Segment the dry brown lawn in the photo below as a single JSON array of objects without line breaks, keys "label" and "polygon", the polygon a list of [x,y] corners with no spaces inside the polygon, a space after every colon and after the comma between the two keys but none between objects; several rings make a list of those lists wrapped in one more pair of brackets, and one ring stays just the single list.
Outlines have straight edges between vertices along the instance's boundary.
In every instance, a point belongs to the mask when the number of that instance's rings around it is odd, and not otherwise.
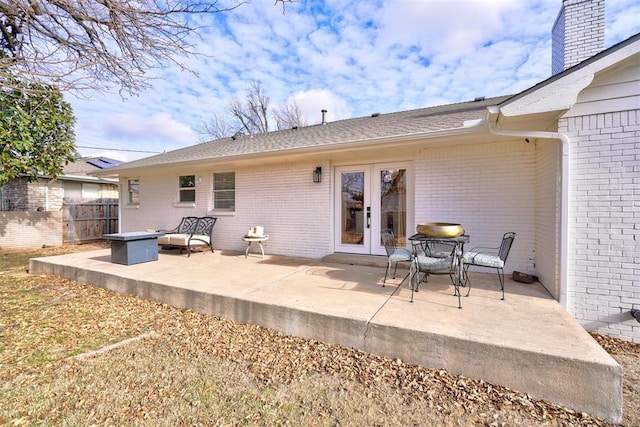
[{"label": "dry brown lawn", "polygon": [[[26,274],[28,258],[78,250],[95,249],[93,245],[0,254],[0,424],[13,426],[34,425],[76,426],[81,425],[327,425],[407,426],[411,425],[562,426],[568,425],[605,426],[606,422],[499,386],[382,357],[349,348],[284,335],[265,328],[241,324],[87,286],[53,276]],[[640,346],[596,335],[600,343],[624,367],[625,426],[640,426]]]}]

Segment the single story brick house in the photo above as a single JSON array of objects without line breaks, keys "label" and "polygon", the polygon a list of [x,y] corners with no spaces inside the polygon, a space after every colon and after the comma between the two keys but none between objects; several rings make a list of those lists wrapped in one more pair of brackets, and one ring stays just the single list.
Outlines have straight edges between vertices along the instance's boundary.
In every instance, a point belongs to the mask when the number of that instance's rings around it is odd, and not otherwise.
[{"label": "single story brick house", "polygon": [[[640,309],[640,46],[640,34],[602,51],[604,33],[596,28],[585,29],[581,22],[604,26],[604,1],[565,0],[554,29],[554,76],[516,95],[343,120],[257,135],[219,139],[127,163],[98,174],[120,178],[121,231],[176,227],[181,217],[210,215],[219,218],[214,230],[214,248],[242,251],[245,244],[241,238],[251,226],[262,225],[269,236],[268,253],[318,258],[337,252],[374,255],[385,254],[379,235],[382,229],[393,228],[400,244],[406,244],[419,222],[434,221],[461,223],[471,240],[470,246],[498,246],[505,231],[518,233],[505,270],[535,274],[546,288],[587,329],[640,343],[640,324],[630,314],[630,309]],[[592,39],[569,45],[565,40]]]}]

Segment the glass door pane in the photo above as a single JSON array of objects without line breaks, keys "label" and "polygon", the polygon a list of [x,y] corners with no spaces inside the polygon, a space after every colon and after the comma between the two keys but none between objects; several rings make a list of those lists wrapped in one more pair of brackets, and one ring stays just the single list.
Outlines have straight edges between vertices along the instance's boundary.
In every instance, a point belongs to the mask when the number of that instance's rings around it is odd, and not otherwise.
[{"label": "glass door pane", "polygon": [[407,178],[406,169],[402,168],[384,169],[380,170],[380,230],[388,229],[392,230],[396,239],[396,244],[400,247],[404,247],[407,242],[406,230],[407,220]]},{"label": "glass door pane", "polygon": [[355,172],[345,172],[341,173],[341,240],[341,244],[354,245],[364,245],[364,237],[366,221],[364,205],[365,187],[365,174],[362,170]]}]

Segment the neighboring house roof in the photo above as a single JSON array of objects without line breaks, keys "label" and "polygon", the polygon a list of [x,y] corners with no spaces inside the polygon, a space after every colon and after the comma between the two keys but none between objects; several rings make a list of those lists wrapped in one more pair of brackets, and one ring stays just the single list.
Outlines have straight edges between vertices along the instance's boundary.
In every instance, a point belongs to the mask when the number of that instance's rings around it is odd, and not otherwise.
[{"label": "neighboring house roof", "polygon": [[92,182],[104,182],[113,183],[117,181],[110,179],[100,179],[94,176],[86,175],[89,173],[99,171],[122,164],[123,162],[117,160],[104,157],[83,157],[85,158],[80,158],[75,161],[64,166],[63,174],[58,178],[62,180]]},{"label": "neighboring house roof", "polygon": [[72,163],[65,165],[63,169],[63,174],[68,174],[79,175],[119,165],[124,162],[104,157],[84,157],[78,159]]},{"label": "neighboring house roof", "polygon": [[481,98],[473,101],[384,114],[372,114],[372,116],[341,120],[333,122],[259,134],[223,138],[179,149],[116,166],[103,173],[94,173],[98,175],[115,174],[131,170],[157,167],[166,165],[199,161],[205,159],[216,160],[240,158],[260,154],[283,154],[289,152],[375,143],[379,141],[400,140],[419,135],[449,131],[453,129],[464,129],[466,121],[484,119],[487,106],[498,104],[509,98],[505,96],[489,99]]}]

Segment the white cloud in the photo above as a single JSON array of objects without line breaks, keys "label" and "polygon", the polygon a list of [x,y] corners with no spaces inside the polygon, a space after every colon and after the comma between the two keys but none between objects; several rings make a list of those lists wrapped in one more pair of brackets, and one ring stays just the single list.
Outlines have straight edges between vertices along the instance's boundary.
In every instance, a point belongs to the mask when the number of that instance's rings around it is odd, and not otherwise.
[{"label": "white cloud", "polygon": [[104,123],[105,136],[118,140],[145,140],[143,139],[173,141],[178,143],[187,144],[193,141],[195,136],[193,130],[188,126],[173,119],[169,113],[159,113],[147,117],[143,117],[132,114],[118,114],[107,119]]},{"label": "white cloud", "polygon": [[296,101],[309,125],[321,123],[322,117],[321,109],[327,110],[325,117],[327,121],[334,121],[351,117],[351,110],[347,102],[331,91],[322,89],[313,89],[299,92],[298,92],[291,97]]},{"label": "white cloud", "polygon": [[640,32],[640,2],[636,0],[607,0],[606,7],[605,17],[607,21],[607,25],[605,33],[605,42],[606,46],[610,46]]},{"label": "white cloud", "polygon": [[397,45],[413,45],[421,47],[421,54],[425,56],[437,56],[442,60],[455,60],[474,52],[477,47],[501,34],[503,27],[503,15],[517,6],[518,2],[514,0],[496,0],[492,1],[472,0],[448,0],[412,1],[388,1],[383,8],[378,44],[388,49]]},{"label": "white cloud", "polygon": [[[203,17],[196,18],[211,25],[201,33],[202,39],[193,38],[202,57],[180,59],[186,66],[198,73],[199,77],[171,65],[150,73],[158,77],[151,90],[124,101],[116,95],[95,95],[91,101],[71,99],[78,120],[76,130],[78,145],[158,151],[169,150],[197,142],[196,128],[215,112],[223,112],[231,96],[243,97],[251,81],[259,81],[275,107],[294,97],[310,124],[320,122],[322,108],[328,109],[327,120],[334,120],[472,99],[478,96],[493,96],[516,93],[546,79],[551,73],[550,32],[561,5],[561,0],[369,0],[346,2],[339,0],[307,0],[287,5],[285,13],[271,2],[248,3],[231,12],[219,14],[208,21]],[[607,47],[640,31],[640,0],[606,0]],[[126,154],[134,158],[147,154]]]}]

